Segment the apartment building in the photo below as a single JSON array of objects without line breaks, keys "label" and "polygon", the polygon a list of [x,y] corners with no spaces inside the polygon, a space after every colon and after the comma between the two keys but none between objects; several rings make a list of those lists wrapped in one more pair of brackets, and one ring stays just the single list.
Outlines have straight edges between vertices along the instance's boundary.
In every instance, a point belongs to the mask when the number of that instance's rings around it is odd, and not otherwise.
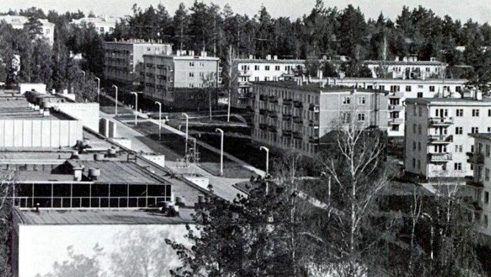
[{"label": "apartment building", "polygon": [[459,99],[453,98],[428,98],[406,99],[405,144],[405,171],[410,174],[419,176],[429,180],[438,180],[442,178],[449,178],[457,180],[473,175],[472,166],[468,161],[466,153],[474,151],[474,138],[469,134],[476,134],[480,132],[491,132],[491,99],[483,98],[479,92],[476,97]]},{"label": "apartment building", "polygon": [[105,54],[105,64],[104,73],[106,81],[111,81],[120,86],[120,90],[129,90],[140,84],[140,73],[144,61],[143,56],[147,54],[159,54],[161,53],[168,54],[172,53],[172,44],[146,42],[141,40],[131,40],[127,41],[107,41],[103,43],[103,46]]},{"label": "apartment building", "polygon": [[71,24],[79,27],[86,26],[92,26],[99,35],[111,34],[114,30],[115,29],[118,18],[114,17],[83,17],[85,18],[76,19],[72,19]]},{"label": "apartment building", "polygon": [[[41,33],[38,37],[45,40],[51,47],[54,42],[54,38],[55,24],[50,22],[45,19],[37,19],[41,24]],[[24,16],[8,15],[0,15],[0,21],[4,21],[9,24],[15,29],[23,29],[25,24],[29,22],[29,18]]]},{"label": "apartment building", "polygon": [[444,76],[447,64],[436,60],[432,58],[430,61],[421,61],[416,58],[418,57],[404,57],[401,61],[398,56],[396,59],[391,61],[377,60],[367,60],[362,62],[362,64],[368,67],[372,72],[372,78],[383,77],[383,74],[387,74],[389,78],[398,79],[422,79],[441,78]]},{"label": "apartment building", "polygon": [[276,82],[263,82],[253,82],[253,91],[255,96],[254,109],[254,128],[252,132],[253,139],[261,143],[275,147],[289,149],[294,149],[306,155],[313,155],[318,149],[320,138],[339,127],[339,124],[346,125],[354,121],[362,128],[375,126],[385,131],[387,127],[388,102],[386,93],[364,89],[354,89],[343,87],[330,87],[317,84],[304,84],[297,82],[280,81]]},{"label": "apartment building", "polygon": [[491,218],[491,204],[490,200],[491,186],[491,133],[487,133],[471,134],[471,136],[474,140],[473,152],[468,152],[469,157],[469,161],[473,166],[473,178],[466,183],[474,190],[474,201],[476,208],[476,216],[479,223],[479,231],[491,238],[491,226],[490,222]]},{"label": "apartment building", "polygon": [[254,103],[254,96],[252,92],[252,82],[265,81],[277,81],[281,79],[285,76],[292,75],[296,71],[302,72],[305,67],[305,60],[289,59],[279,59],[275,56],[268,55],[265,59],[256,59],[251,56],[247,59],[238,59],[234,60],[233,72],[232,76],[236,77],[236,84],[237,90],[232,93],[231,105],[237,108],[243,108],[252,107]]},{"label": "apartment building", "polygon": [[[165,105],[175,108],[207,108],[209,101],[208,90],[210,89],[216,92],[217,87],[221,82],[221,71],[219,58],[215,57],[209,57],[205,51],[196,56],[194,51],[178,51],[173,55],[144,55],[144,65],[141,73],[141,77],[144,88],[143,96],[153,100],[161,101]],[[213,93],[213,99],[216,103],[216,93]]]},{"label": "apartment building", "polygon": [[388,92],[389,104],[388,131],[388,137],[398,137],[402,138],[404,134],[405,108],[404,103],[406,99],[415,98],[430,98],[441,97],[460,98],[469,96],[469,91],[466,87],[467,79],[428,79],[424,80],[404,79],[365,78],[327,78],[326,85],[343,86],[354,88],[373,89]]}]

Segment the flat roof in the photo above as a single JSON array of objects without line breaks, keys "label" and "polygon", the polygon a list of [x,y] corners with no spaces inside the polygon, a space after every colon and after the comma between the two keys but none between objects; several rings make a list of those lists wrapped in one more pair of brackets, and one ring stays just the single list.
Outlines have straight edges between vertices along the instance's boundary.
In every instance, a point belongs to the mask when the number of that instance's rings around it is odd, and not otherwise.
[{"label": "flat roof", "polygon": [[469,81],[466,79],[440,79],[442,78],[427,79],[421,80],[423,79],[404,79],[382,78],[363,78],[349,77],[347,78],[328,78],[329,81],[344,82],[379,82],[402,83],[414,83],[418,84],[425,83],[465,83]]},{"label": "flat roof", "polygon": [[74,120],[74,119],[62,113],[54,112],[51,108],[49,116],[43,116],[40,112],[29,107],[29,102],[23,97],[11,97],[0,97],[0,119],[28,119],[51,120],[55,119],[62,120]]},{"label": "flat roof", "polygon": [[206,56],[192,56],[184,55],[178,56],[174,54],[170,55],[160,54],[145,54],[144,57],[153,57],[151,58],[157,57],[163,59],[185,60],[204,60],[219,61],[219,59],[218,57]]},{"label": "flat roof", "polygon": [[31,210],[22,210],[14,208],[14,213],[20,225],[132,225],[151,225],[174,224],[186,224],[193,223],[192,218],[193,209],[181,208],[178,217],[167,217],[158,211],[125,209],[125,210],[104,209],[80,210],[68,210],[42,209],[38,212]]},{"label": "flat roof", "polygon": [[474,134],[469,134],[469,136],[480,139],[490,140],[491,142],[491,133],[476,133]]},{"label": "flat roof", "polygon": [[415,61],[396,61],[392,60],[388,61],[378,60],[364,60],[366,61],[362,61],[362,63],[367,64],[377,64],[377,65],[382,63],[386,65],[438,65],[442,66],[443,65],[447,65],[446,63],[439,61],[419,61],[421,60]]},{"label": "flat roof", "polygon": [[273,64],[275,63],[280,64],[299,63],[305,63],[306,60],[298,59],[253,59],[235,59],[234,62],[237,63],[269,63]]},{"label": "flat roof", "polygon": [[174,44],[170,43],[160,43],[141,41],[105,41],[102,43],[107,44],[112,44],[131,45],[144,45],[161,46],[170,46]]},{"label": "flat roof", "polygon": [[[354,89],[349,87],[343,86],[336,86],[326,85],[322,88],[319,83],[314,83],[299,85],[293,81],[259,81],[257,82],[251,82],[252,84],[262,86],[266,86],[283,88],[292,89],[309,92],[315,92],[319,93],[328,92],[349,92]],[[377,92],[384,93],[377,90],[372,89],[356,88],[357,91],[362,92]]]},{"label": "flat roof", "polygon": [[406,104],[411,104],[415,103],[425,105],[450,105],[455,106],[453,105],[476,106],[491,106],[491,98],[483,97],[481,101],[473,98],[409,98],[405,100]]}]

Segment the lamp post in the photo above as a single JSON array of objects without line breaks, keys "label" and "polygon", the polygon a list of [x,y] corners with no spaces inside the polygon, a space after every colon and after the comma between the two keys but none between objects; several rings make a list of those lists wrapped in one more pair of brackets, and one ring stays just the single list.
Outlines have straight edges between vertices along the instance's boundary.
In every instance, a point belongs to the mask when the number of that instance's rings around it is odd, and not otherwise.
[{"label": "lamp post", "polygon": [[117,86],[113,84],[112,87],[116,88],[115,89],[115,114],[117,117],[118,111],[118,86]]},{"label": "lamp post", "polygon": [[97,81],[97,91],[98,95],[97,99],[99,103],[100,101],[100,84],[101,80],[100,78],[96,76],[95,78]]},{"label": "lamp post", "polygon": [[427,213],[422,213],[423,218],[424,217],[427,217],[430,221],[431,222],[430,237],[430,259],[433,260],[434,258],[433,242],[434,238],[434,233],[433,218]]},{"label": "lamp post", "polygon": [[182,115],[186,118],[185,131],[185,155],[187,154],[188,150],[188,129],[189,117],[187,113],[182,113]]},{"label": "lamp post", "polygon": [[224,131],[222,129],[218,128],[217,127],[215,131],[220,133],[221,135],[220,153],[220,176],[223,176],[223,153],[224,135]]},{"label": "lamp post", "polygon": [[259,150],[264,150],[266,153],[266,164],[265,168],[266,168],[265,172],[265,176],[263,177],[267,177],[269,173],[269,148],[268,148],[264,146],[260,146]]},{"label": "lamp post", "polygon": [[162,106],[161,102],[157,101],[155,101],[155,105],[156,103],[159,107],[159,141],[161,138],[161,134],[162,124],[162,120],[161,116]]},{"label": "lamp post", "polygon": [[135,119],[134,121],[136,127],[137,125],[138,109],[138,93],[136,92],[131,92],[131,95],[132,93],[135,97]]}]

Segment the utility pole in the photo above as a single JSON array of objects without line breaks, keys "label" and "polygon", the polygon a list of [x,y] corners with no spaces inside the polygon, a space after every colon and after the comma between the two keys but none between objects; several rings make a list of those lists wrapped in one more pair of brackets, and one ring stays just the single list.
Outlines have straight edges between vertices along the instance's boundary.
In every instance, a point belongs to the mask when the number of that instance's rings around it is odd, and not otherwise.
[{"label": "utility pole", "polygon": [[116,88],[115,89],[115,116],[119,115],[118,114],[118,86],[117,86],[113,84],[112,87]]},{"label": "utility pole", "polygon": [[136,127],[137,125],[138,109],[138,93],[136,92],[131,92],[135,97],[135,118],[134,123]]},{"label": "utility pole", "polygon": [[161,102],[157,101],[155,101],[155,104],[157,104],[159,108],[159,140],[161,140],[161,136],[162,122],[162,106]]},{"label": "utility pole", "polygon": [[182,113],[182,115],[186,118],[185,133],[185,155],[187,155],[188,149],[188,129],[189,117],[187,113]]},{"label": "utility pole", "polygon": [[218,128],[215,131],[220,133],[221,135],[220,152],[220,176],[223,176],[223,154],[224,136],[224,131],[222,129]]}]

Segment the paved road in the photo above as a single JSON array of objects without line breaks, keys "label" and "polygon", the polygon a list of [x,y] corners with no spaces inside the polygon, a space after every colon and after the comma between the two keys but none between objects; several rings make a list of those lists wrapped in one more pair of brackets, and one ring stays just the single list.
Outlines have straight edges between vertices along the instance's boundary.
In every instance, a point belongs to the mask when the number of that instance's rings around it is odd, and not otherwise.
[{"label": "paved road", "polygon": [[[232,186],[240,182],[248,181],[248,179],[243,179],[227,178],[215,176],[195,165],[185,168],[178,166],[176,162],[170,161],[167,157],[171,156],[173,160],[183,157],[155,141],[147,138],[141,133],[135,130],[119,121],[114,120],[117,126],[117,133],[119,137],[124,137],[131,140],[132,150],[139,152],[159,154],[164,154],[166,157],[166,167],[178,174],[195,173],[199,174],[208,178],[213,187],[215,194],[227,200],[232,200],[239,194],[244,194]],[[101,118],[112,119],[114,116],[101,112]]]}]

